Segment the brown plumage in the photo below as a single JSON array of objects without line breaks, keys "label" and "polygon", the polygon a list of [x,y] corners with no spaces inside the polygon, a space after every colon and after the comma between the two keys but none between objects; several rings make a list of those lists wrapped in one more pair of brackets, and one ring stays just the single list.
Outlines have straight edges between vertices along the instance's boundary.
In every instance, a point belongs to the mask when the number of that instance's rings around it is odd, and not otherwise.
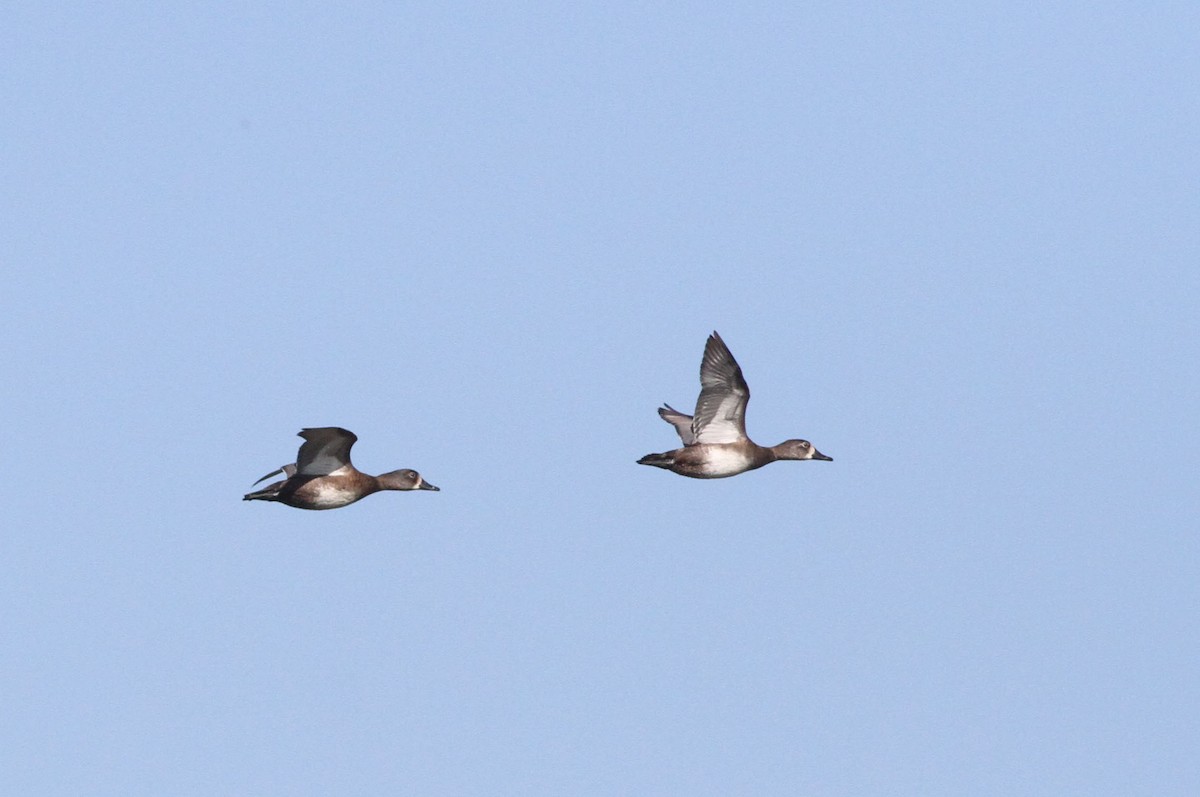
[{"label": "brown plumage", "polygon": [[357,470],[350,461],[350,449],[358,438],[352,433],[339,427],[305,428],[299,434],[305,441],[300,447],[295,464],[285,465],[261,478],[255,484],[282,473],[286,479],[245,495],[244,500],[276,501],[298,508],[316,510],[340,508],[380,490],[440,490],[427,482],[415,470],[403,469],[373,476]]},{"label": "brown plumage", "polygon": [[675,427],[685,447],[662,453],[645,455],[637,463],[663,468],[691,478],[722,478],[737,475],[777,460],[833,460],[818,451],[806,440],[794,439],[769,447],[760,446],[748,438],[745,428],[745,414],[750,392],[739,365],[718,333],[714,331],[707,340],[701,366],[700,379],[702,387],[693,417],[666,405],[658,410],[660,417]]}]

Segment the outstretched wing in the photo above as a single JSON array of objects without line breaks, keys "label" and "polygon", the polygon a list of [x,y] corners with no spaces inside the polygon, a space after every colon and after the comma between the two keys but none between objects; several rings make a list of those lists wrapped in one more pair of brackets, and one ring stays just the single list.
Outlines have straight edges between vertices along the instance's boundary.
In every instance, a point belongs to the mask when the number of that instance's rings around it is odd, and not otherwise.
[{"label": "outstretched wing", "polygon": [[307,441],[301,445],[297,456],[296,473],[306,476],[318,476],[327,475],[343,467],[350,465],[350,449],[358,438],[352,433],[339,427],[306,428],[298,434]]},{"label": "outstretched wing", "polygon": [[658,409],[658,413],[663,420],[671,424],[676,430],[685,446],[694,445],[695,439],[692,429],[693,417],[676,410],[665,403],[662,408]]},{"label": "outstretched wing", "polygon": [[283,474],[286,480],[296,473],[296,464],[286,464],[278,469],[269,473],[257,480],[254,484],[258,484],[276,475]]},{"label": "outstretched wing", "polygon": [[713,443],[718,444],[737,442],[746,438],[745,423],[745,413],[750,393],[739,366],[718,333],[714,331],[707,340],[700,375],[702,389],[698,399],[692,425],[695,442],[701,444]]}]

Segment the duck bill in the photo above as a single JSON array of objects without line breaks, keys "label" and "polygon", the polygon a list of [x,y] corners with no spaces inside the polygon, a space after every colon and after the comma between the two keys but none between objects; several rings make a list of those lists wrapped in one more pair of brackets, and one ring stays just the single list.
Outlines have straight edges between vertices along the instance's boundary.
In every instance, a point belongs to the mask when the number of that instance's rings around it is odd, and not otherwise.
[{"label": "duck bill", "polygon": [[833,461],[833,458],[816,451],[815,450],[811,459],[826,461]]},{"label": "duck bill", "polygon": [[440,491],[440,488],[422,479],[421,483],[419,484],[418,489],[422,490],[433,491]]}]

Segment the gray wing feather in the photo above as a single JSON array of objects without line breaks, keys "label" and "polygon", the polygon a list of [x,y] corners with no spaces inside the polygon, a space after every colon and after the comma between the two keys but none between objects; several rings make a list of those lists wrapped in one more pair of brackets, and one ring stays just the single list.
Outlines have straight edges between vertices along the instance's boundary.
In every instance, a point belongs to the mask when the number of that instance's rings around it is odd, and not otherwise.
[{"label": "gray wing feather", "polygon": [[750,393],[739,365],[718,333],[714,332],[707,340],[701,367],[701,381],[702,389],[698,399],[692,426],[695,443],[734,443],[746,438],[745,425],[745,413]]},{"label": "gray wing feather", "polygon": [[676,410],[669,405],[665,404],[658,411],[661,418],[672,425],[676,430],[685,446],[689,446],[695,444],[695,437],[692,429],[693,417]]},{"label": "gray wing feather", "polygon": [[296,473],[296,464],[287,464],[262,477],[253,484],[258,484],[267,479],[279,474],[283,474],[285,479],[290,478]]},{"label": "gray wing feather", "polygon": [[307,476],[316,476],[327,475],[350,464],[350,450],[357,438],[352,432],[337,427],[303,429],[299,434],[306,441],[300,448],[297,456],[296,473]]}]

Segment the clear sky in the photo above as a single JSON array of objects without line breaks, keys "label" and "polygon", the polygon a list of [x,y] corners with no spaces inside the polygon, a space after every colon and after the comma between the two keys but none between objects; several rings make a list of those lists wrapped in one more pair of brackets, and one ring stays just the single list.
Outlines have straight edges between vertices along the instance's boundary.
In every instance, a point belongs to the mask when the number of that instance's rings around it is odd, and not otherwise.
[{"label": "clear sky", "polygon": [[[611,3],[27,4],[6,7],[0,27],[0,208],[2,407],[7,426],[0,566],[0,793],[35,795],[499,794],[596,795],[1194,795],[1200,792],[1200,504],[1195,457],[1200,386],[1200,8],[1194,3]],[[705,336],[718,329],[750,382],[749,434],[764,444],[804,436],[836,461],[779,463],[732,479],[700,482],[634,463],[678,442],[655,406],[693,406]],[[256,477],[294,458],[301,427],[328,425],[356,431],[355,464],[367,472],[416,467],[442,492],[386,493],[329,513],[240,500]]]}]

